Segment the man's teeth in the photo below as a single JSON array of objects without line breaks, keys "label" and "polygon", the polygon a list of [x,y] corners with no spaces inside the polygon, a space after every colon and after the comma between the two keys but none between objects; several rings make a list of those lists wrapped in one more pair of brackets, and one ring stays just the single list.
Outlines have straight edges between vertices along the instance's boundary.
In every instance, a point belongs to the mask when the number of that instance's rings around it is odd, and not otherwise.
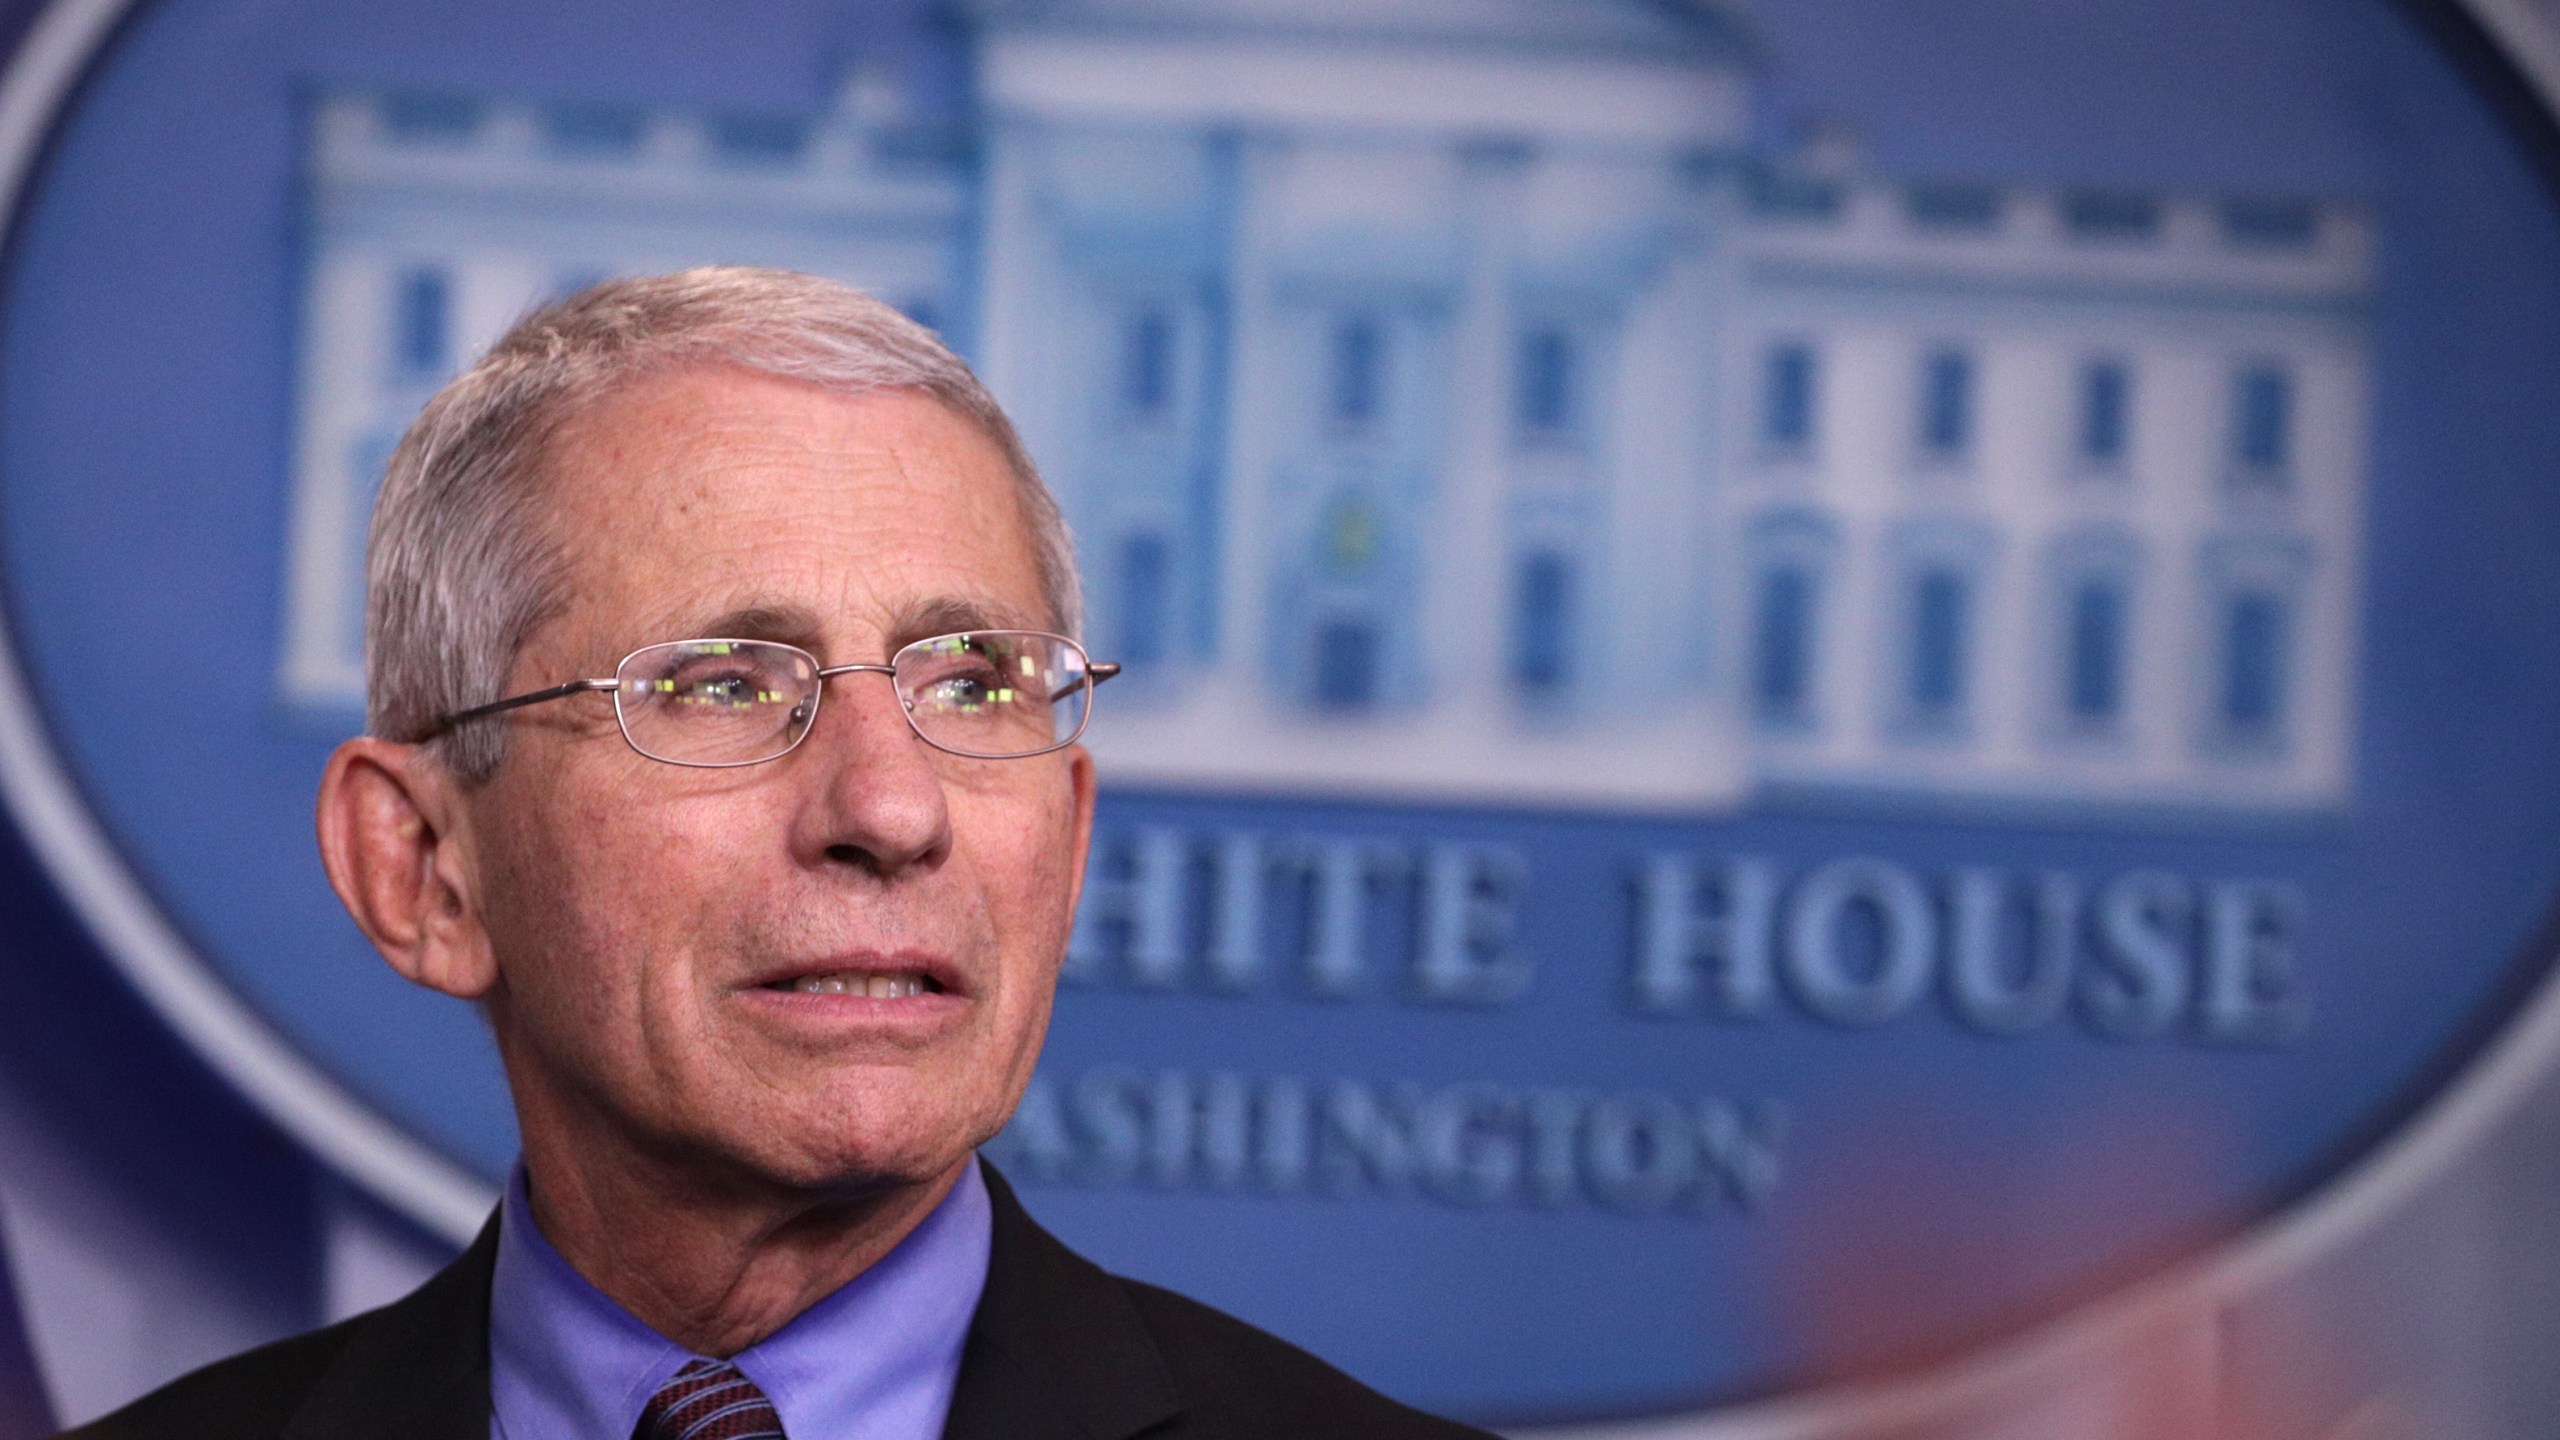
[{"label": "man's teeth", "polygon": [[791,992],[859,996],[875,999],[899,999],[917,996],[932,988],[920,972],[874,973],[838,972],[829,974],[800,976],[779,987]]}]

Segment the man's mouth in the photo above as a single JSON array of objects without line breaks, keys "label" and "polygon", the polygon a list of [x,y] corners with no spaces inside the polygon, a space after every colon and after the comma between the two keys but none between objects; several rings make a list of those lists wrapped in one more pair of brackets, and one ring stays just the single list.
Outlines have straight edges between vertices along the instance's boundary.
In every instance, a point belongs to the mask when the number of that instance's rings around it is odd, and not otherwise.
[{"label": "man's mouth", "polygon": [[789,993],[837,995],[888,1000],[911,998],[919,995],[943,993],[945,987],[929,974],[915,970],[868,971],[861,970],[845,970],[795,976],[769,983],[762,988]]}]

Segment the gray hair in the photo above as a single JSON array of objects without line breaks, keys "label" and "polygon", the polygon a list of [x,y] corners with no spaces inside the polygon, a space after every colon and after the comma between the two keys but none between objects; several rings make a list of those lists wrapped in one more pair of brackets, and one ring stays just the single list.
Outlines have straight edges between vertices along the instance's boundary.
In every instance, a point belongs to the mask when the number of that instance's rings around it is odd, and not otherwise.
[{"label": "gray hair", "polygon": [[437,735],[439,718],[499,698],[520,647],[565,601],[560,540],[545,522],[539,480],[547,445],[572,415],[642,376],[698,365],[730,366],[852,394],[891,389],[921,390],[973,423],[999,447],[1012,468],[1046,604],[1063,633],[1077,634],[1081,605],[1070,535],[1011,424],[965,363],[930,331],[853,287],[792,271],[710,266],[662,276],[608,281],[532,312],[427,403],[390,458],[372,521],[367,554],[366,675],[369,734],[398,741],[430,741],[449,770],[470,785],[487,780],[503,759],[505,726],[475,724]]}]

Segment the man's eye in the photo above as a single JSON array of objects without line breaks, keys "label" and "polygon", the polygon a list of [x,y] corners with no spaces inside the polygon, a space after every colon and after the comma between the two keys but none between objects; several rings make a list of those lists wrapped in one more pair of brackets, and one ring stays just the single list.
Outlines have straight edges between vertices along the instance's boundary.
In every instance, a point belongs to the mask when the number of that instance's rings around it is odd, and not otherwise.
[{"label": "man's eye", "polygon": [[982,675],[948,675],[935,679],[926,691],[927,696],[937,702],[949,704],[966,704],[983,703],[987,696],[989,687]]},{"label": "man's eye", "polygon": [[697,705],[732,708],[779,701],[789,697],[770,677],[741,670],[708,674],[698,673],[662,678],[655,687],[661,698]]},{"label": "man's eye", "polygon": [[993,667],[981,664],[950,669],[929,678],[918,690],[918,703],[936,708],[971,710],[1002,703],[1011,698],[1011,692],[1005,689],[1000,675]]}]

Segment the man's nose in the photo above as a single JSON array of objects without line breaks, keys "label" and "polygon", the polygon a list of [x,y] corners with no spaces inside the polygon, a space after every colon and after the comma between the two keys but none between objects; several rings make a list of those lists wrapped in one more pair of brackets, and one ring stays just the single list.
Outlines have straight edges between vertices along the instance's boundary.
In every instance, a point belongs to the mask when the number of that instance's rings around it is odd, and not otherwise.
[{"label": "man's nose", "polygon": [[851,671],[827,677],[810,730],[792,758],[811,774],[817,791],[801,809],[795,848],[805,864],[852,864],[884,875],[941,859],[950,845],[949,813],[943,783],[931,750],[909,724],[889,676],[875,671]]}]

